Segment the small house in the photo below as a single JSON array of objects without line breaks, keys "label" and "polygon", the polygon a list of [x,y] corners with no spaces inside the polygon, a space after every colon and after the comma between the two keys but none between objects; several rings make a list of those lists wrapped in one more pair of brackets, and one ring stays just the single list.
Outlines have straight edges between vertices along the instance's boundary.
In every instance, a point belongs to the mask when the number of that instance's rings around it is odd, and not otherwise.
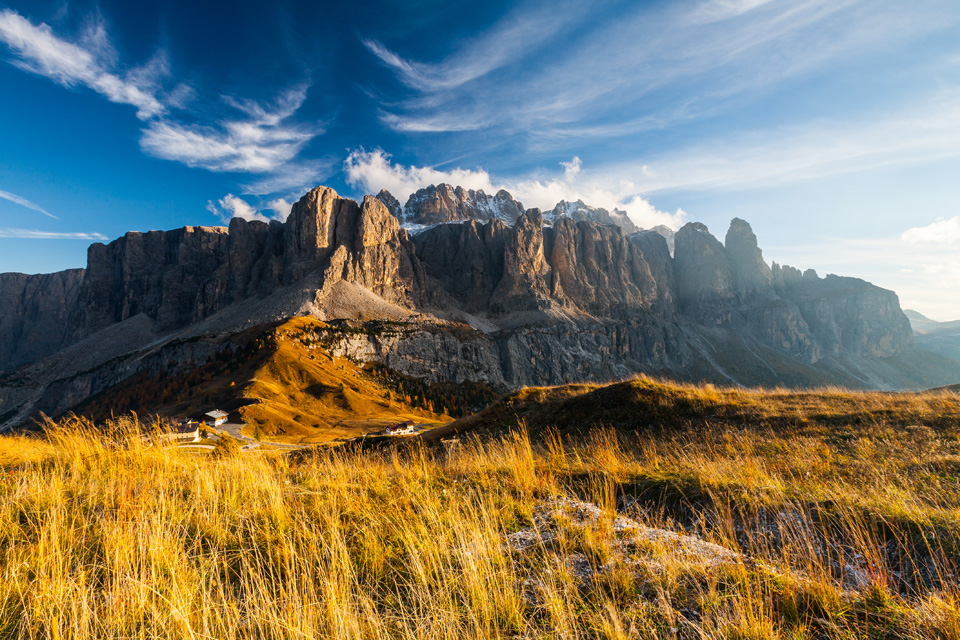
[{"label": "small house", "polygon": [[410,420],[387,426],[384,430],[384,435],[411,435],[417,433],[417,429],[414,422]]},{"label": "small house", "polygon": [[191,443],[198,442],[200,438],[199,430],[200,426],[197,421],[189,420],[178,420],[168,432],[160,434],[158,440],[162,443]]},{"label": "small house", "polygon": [[217,427],[225,423],[228,415],[228,413],[217,409],[210,411],[205,414],[209,419],[206,421],[209,426],[213,427]]}]

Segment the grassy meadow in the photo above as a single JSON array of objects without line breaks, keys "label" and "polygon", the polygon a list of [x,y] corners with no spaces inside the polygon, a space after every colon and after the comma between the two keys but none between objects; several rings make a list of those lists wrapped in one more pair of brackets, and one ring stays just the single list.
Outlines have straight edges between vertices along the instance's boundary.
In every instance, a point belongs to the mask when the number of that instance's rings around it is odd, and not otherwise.
[{"label": "grassy meadow", "polygon": [[[143,445],[133,421],[120,421],[100,430],[79,419],[47,424],[44,436],[0,436],[0,636],[15,638],[507,638],[960,638],[960,426],[956,393],[856,394],[834,390],[803,394],[660,385],[658,405],[653,382],[636,381],[643,404],[605,406],[607,424],[577,431],[572,423],[548,425],[558,414],[551,402],[571,402],[588,414],[589,396],[610,386],[531,391],[510,400],[521,424],[461,437],[459,444],[416,443],[370,453],[339,446],[309,452],[205,456]],[[655,421],[666,406],[687,407],[683,416]]]}]

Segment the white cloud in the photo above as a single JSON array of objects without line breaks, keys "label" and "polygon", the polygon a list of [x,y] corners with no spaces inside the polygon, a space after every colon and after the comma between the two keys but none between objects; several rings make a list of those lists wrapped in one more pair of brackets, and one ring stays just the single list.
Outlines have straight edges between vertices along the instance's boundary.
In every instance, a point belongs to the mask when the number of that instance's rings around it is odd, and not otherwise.
[{"label": "white cloud", "polygon": [[308,127],[286,122],[298,111],[306,98],[308,84],[300,84],[281,93],[272,105],[267,106],[251,100],[224,97],[224,102],[247,115],[245,119],[220,121],[216,126],[187,125],[163,118],[152,121],[144,131],[140,141],[141,147],[147,154],[211,170],[256,173],[286,173],[289,165],[309,141],[322,132],[320,126]]},{"label": "white cloud", "polygon": [[215,203],[209,200],[206,209],[226,223],[229,223],[230,219],[235,217],[244,219],[250,221],[256,220],[263,221],[268,221],[268,218],[264,216],[252,206],[244,200],[232,194],[229,193]]},{"label": "white cloud", "polygon": [[[245,200],[229,193],[216,202],[208,201],[206,209],[227,225],[232,218],[240,218],[250,221],[256,220],[266,222],[273,220],[285,221],[290,212],[292,204],[284,199],[278,198],[266,202],[260,210]],[[267,216],[263,211],[272,211],[273,215]]]},{"label": "white cloud", "polygon": [[740,135],[735,141],[727,137],[639,161],[607,165],[604,170],[625,180],[635,180],[645,193],[685,189],[733,189],[760,185],[766,187],[834,175],[960,156],[960,91],[944,91],[939,95],[927,98],[920,106],[868,120],[817,122],[802,126],[760,131]]},{"label": "white cloud", "polygon": [[569,182],[575,179],[582,169],[582,162],[580,158],[576,156],[569,162],[561,161],[560,164],[564,169],[565,180]]},{"label": "white cloud", "polygon": [[503,188],[526,206],[550,210],[561,200],[573,201],[582,200],[588,204],[612,210],[616,208],[626,211],[639,227],[648,228],[662,224],[676,229],[685,222],[687,214],[679,209],[674,213],[660,211],[638,193],[631,183],[623,181],[611,185],[601,176],[596,178],[582,173],[582,163],[579,158],[560,163],[564,170],[563,176],[551,179],[537,179],[494,181],[488,173],[482,169],[470,170],[460,168],[444,171],[429,167],[403,166],[392,162],[390,156],[381,150],[367,151],[360,149],[351,152],[343,165],[348,183],[368,193],[375,193],[384,187],[403,203],[417,190],[432,184],[446,183],[470,189],[483,190],[490,195]]},{"label": "white cloud", "polygon": [[909,244],[919,244],[952,245],[960,242],[960,215],[947,219],[941,218],[926,226],[910,228],[901,235],[902,240]]},{"label": "white cloud", "polygon": [[140,147],[148,155],[214,171],[262,174],[263,178],[245,187],[260,194],[307,186],[318,177],[318,168],[324,163],[296,160],[304,146],[324,130],[318,124],[307,126],[290,122],[305,101],[310,84],[300,83],[284,91],[270,104],[242,98],[223,97],[223,101],[243,116],[198,123],[176,117],[175,111],[186,107],[196,94],[192,88],[182,84],[165,93],[161,82],[171,76],[168,57],[162,49],[143,65],[123,71],[119,68],[118,55],[111,45],[102,21],[96,21],[73,41],[57,36],[47,24],[35,25],[12,9],[0,10],[0,42],[5,42],[16,57],[12,63],[24,70],[44,76],[66,87],[85,86],[101,94],[111,101],[136,107],[138,117],[146,122],[141,132]]},{"label": "white cloud", "polygon": [[99,233],[67,232],[52,232],[37,230],[14,228],[0,228],[0,237],[5,238],[40,239],[69,239],[82,240],[105,241],[109,238]]},{"label": "white cloud", "polygon": [[349,184],[373,193],[382,188],[386,189],[402,201],[418,189],[431,184],[449,183],[471,189],[482,189],[488,192],[495,192],[487,172],[479,169],[473,170],[456,169],[449,171],[442,171],[429,167],[404,166],[392,163],[389,155],[379,149],[369,152],[359,149],[351,151],[344,163],[344,169]]},{"label": "white cloud", "polygon": [[38,212],[51,218],[58,219],[58,217],[48,212],[38,205],[20,196],[6,191],[0,190],[0,198],[10,201],[27,208]]},{"label": "white cloud", "polygon": [[[417,93],[384,98],[382,122],[400,132],[463,131],[496,127],[502,137],[520,132],[535,145],[551,149],[577,149],[580,141],[612,139],[703,117],[736,107],[793,78],[871,53],[884,51],[893,42],[916,39],[960,22],[960,7],[953,1],[933,0],[921,10],[909,4],[875,0],[796,0],[788,3],[765,0],[709,0],[705,2],[637,3],[616,12],[593,11],[587,21],[575,13],[571,29],[567,7],[552,10],[564,18],[548,19],[542,13],[544,5],[524,5],[478,37],[457,41],[457,49],[440,62],[417,62],[368,39],[366,47]],[[502,47],[511,22],[539,27],[535,37]],[[588,11],[590,3],[579,3]]]},{"label": "white cloud", "polygon": [[144,131],[140,141],[141,148],[147,153],[156,157],[178,161],[192,167],[199,167],[215,171],[226,171],[256,173],[268,173],[276,171],[294,159],[305,144],[314,137],[315,132],[297,127],[272,126],[250,121],[227,121],[216,127],[191,126],[162,119],[151,122]]},{"label": "white cloud", "polygon": [[278,198],[267,202],[265,205],[266,208],[274,212],[273,218],[282,222],[285,222],[291,211],[292,203],[282,198]]},{"label": "white cloud", "polygon": [[44,76],[66,87],[83,85],[103,95],[112,102],[131,105],[137,108],[138,118],[147,119],[165,112],[166,108],[157,96],[157,79],[169,73],[167,68],[155,61],[147,66],[133,70],[123,76],[114,68],[113,56],[102,25],[98,25],[76,44],[57,37],[47,24],[36,25],[9,8],[0,12],[0,41],[4,41],[18,57],[14,64],[27,71]]}]

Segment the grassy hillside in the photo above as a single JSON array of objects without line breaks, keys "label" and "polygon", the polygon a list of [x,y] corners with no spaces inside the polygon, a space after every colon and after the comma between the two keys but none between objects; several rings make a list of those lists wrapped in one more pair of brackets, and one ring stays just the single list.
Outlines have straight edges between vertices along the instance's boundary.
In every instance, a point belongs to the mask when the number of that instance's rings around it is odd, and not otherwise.
[{"label": "grassy hillside", "polygon": [[361,367],[344,358],[334,357],[305,337],[321,323],[311,318],[293,318],[277,328],[272,335],[270,356],[259,364],[242,390],[243,398],[254,401],[238,410],[246,423],[259,426],[266,435],[281,435],[309,442],[317,442],[358,435],[398,421],[412,420],[418,423],[442,423],[452,421],[428,400],[423,407],[414,406],[413,401],[393,391]]},{"label": "grassy hillside", "polygon": [[424,435],[425,440],[434,441],[457,434],[494,433],[507,427],[523,425],[534,432],[549,428],[568,434],[583,433],[598,426],[629,432],[725,427],[758,429],[769,428],[795,433],[808,432],[818,433],[860,425],[903,428],[913,426],[952,428],[960,423],[960,393],[952,387],[922,392],[870,392],[833,388],[807,390],[723,388],[712,385],[681,384],[641,377],[607,386],[587,384],[526,388],[508,395],[481,412],[458,420],[443,428]]},{"label": "grassy hillside", "polygon": [[405,378],[382,368],[363,367],[345,358],[334,357],[324,349],[324,336],[336,332],[370,330],[347,327],[332,327],[312,318],[293,318],[275,326],[252,329],[230,338],[219,355],[203,366],[176,372],[142,373],[108,389],[76,408],[74,413],[98,421],[135,411],[141,416],[156,415],[163,417],[198,416],[215,407],[231,412],[231,420],[244,420],[251,435],[258,427],[263,436],[294,442],[318,443],[356,436],[399,421],[412,420],[421,424],[440,424],[453,420],[446,412],[458,412],[464,399],[496,397],[484,389],[461,390],[453,385],[434,385]]},{"label": "grassy hillside", "polygon": [[0,537],[0,637],[17,638],[492,638],[960,638],[960,585],[956,573],[960,524],[960,441],[955,424],[899,429],[850,424],[790,438],[762,428],[664,429],[641,434],[594,430],[569,438],[545,428],[536,439],[517,431],[432,452],[425,449],[362,454],[341,448],[310,456],[254,453],[231,457],[194,456],[174,448],[143,448],[134,424],[110,423],[110,437],[78,421],[47,425],[46,438],[0,437]]}]

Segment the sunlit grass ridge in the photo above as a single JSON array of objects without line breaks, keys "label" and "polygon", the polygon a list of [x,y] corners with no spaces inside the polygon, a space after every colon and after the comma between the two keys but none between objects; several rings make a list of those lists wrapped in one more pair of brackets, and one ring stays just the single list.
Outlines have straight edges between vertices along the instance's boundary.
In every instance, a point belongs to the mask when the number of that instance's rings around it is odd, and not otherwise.
[{"label": "sunlit grass ridge", "polygon": [[422,448],[369,454],[339,449],[297,458],[269,455],[203,458],[168,448],[144,447],[134,424],[116,424],[108,435],[76,420],[48,426],[46,439],[0,438],[5,473],[0,481],[0,632],[7,637],[272,637],[440,638],[457,637],[960,637],[960,595],[954,569],[960,520],[960,442],[955,426],[892,428],[879,423],[839,428],[821,426],[792,434],[749,426],[636,433],[598,429],[574,436],[543,429],[533,441],[524,429],[435,451]]}]

